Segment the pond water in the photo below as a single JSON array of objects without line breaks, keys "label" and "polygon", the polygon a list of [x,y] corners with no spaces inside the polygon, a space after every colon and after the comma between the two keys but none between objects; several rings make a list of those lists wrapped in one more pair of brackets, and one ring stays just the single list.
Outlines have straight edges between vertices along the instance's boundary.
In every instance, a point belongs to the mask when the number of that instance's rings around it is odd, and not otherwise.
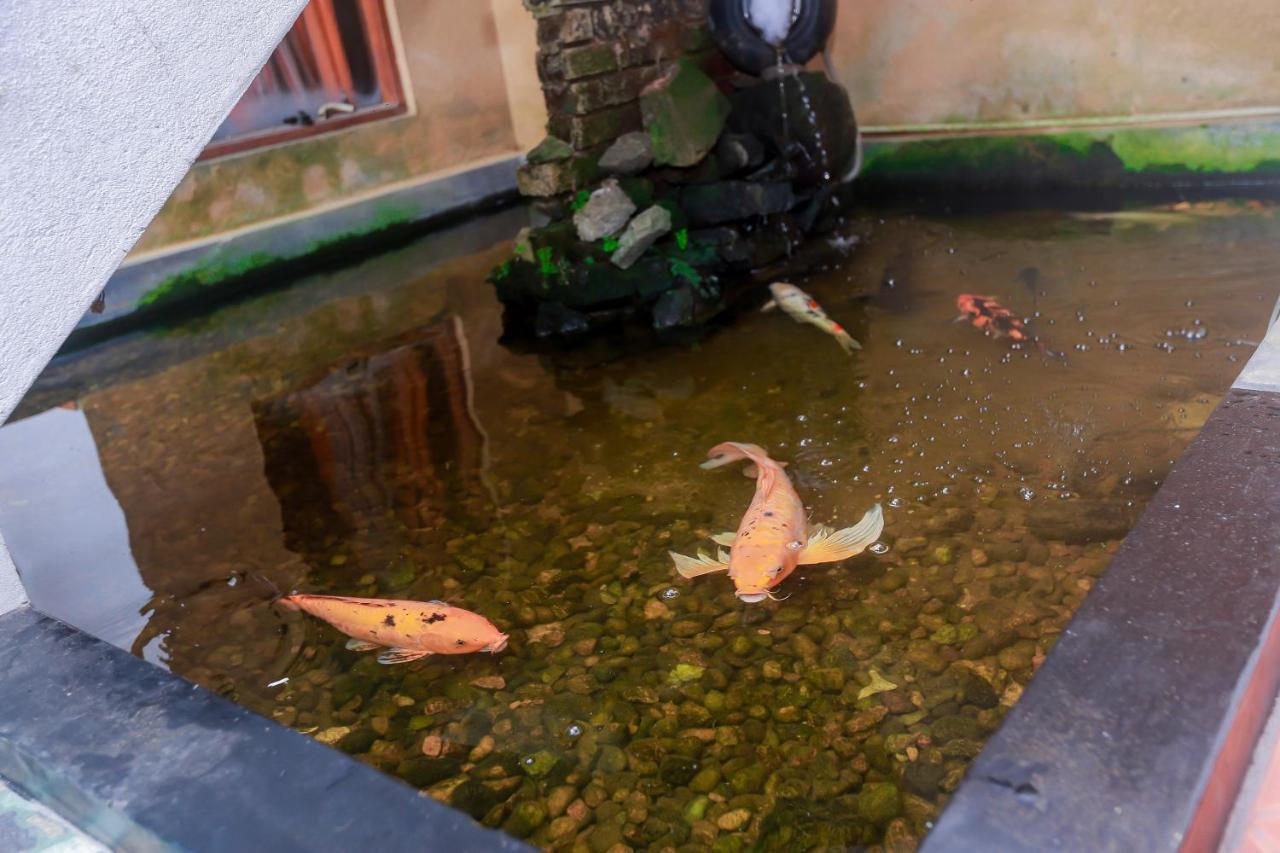
[{"label": "pond water", "polygon": [[[1156,217],[1084,218],[1050,210],[960,215],[867,211],[849,219],[860,245],[798,282],[864,345],[849,357],[824,333],[779,314],[745,311],[703,336],[644,350],[600,344],[557,354],[522,353],[500,344],[501,312],[483,276],[507,256],[524,211],[515,209],[166,329],[117,340],[53,364],[0,438],[0,524],[39,607],[410,783],[490,824],[549,849],[802,850],[874,845],[910,850],[1026,685],[1147,501],[1250,355],[1273,307],[1280,229],[1270,207],[1218,202]],[[681,580],[666,553],[710,548],[709,535],[736,527],[754,488],[736,469],[699,470],[708,448],[726,439],[759,443],[783,461],[814,522],[846,526],[879,501],[887,522],[878,546],[843,564],[802,567],[777,590],[784,601],[742,604],[723,574]],[[382,667],[322,621],[276,607],[263,579],[285,590],[444,601],[482,613],[512,637],[506,651]],[[952,322],[959,292],[993,295],[1022,315],[1061,360]]]}]

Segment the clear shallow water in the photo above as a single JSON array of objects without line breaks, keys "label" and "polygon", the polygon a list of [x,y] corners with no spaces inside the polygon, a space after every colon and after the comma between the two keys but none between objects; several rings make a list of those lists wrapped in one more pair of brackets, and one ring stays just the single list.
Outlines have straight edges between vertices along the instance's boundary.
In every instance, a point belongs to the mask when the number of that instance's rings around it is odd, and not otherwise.
[{"label": "clear shallow water", "polygon": [[[515,353],[500,344],[500,311],[482,277],[511,251],[506,242],[450,259],[449,250],[516,232],[515,211],[156,334],[125,339],[51,367],[23,408],[28,418],[0,431],[0,525],[40,607],[402,778],[483,820],[549,849],[814,849],[876,844],[909,850],[1023,688],[1163,476],[1243,365],[1272,308],[1280,235],[1272,210],[1219,205],[1176,222],[1082,220],[1049,211],[961,217],[865,214],[850,225],[863,244],[800,283],[865,346],[851,359],[821,333],[778,314],[747,313],[701,339],[623,357],[600,346],[554,356]],[[886,508],[885,546],[841,565],[800,568],[780,589],[786,601],[742,606],[725,577],[678,579],[665,552],[710,547],[707,535],[735,527],[753,488],[739,473],[698,469],[707,448],[725,439],[759,442],[784,461],[815,522],[851,524],[876,500]],[[507,651],[386,668],[343,648],[344,637],[320,622],[275,608],[253,574],[304,592],[443,600],[483,613],[512,636]],[[957,292],[991,294],[1025,315],[1063,362],[951,322]]]}]

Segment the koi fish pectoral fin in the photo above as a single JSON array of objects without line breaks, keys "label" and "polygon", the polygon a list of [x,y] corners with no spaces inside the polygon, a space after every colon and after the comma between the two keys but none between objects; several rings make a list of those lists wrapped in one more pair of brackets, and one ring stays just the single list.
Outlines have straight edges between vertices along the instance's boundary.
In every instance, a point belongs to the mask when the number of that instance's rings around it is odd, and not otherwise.
[{"label": "koi fish pectoral fin", "polygon": [[354,639],[349,639],[344,646],[348,650],[358,652],[366,652],[381,648],[380,644]]},{"label": "koi fish pectoral fin", "polygon": [[799,555],[798,564],[812,564],[838,561],[857,555],[879,538],[884,526],[883,515],[880,505],[876,504],[856,525],[836,531],[820,526],[810,538],[807,544]]},{"label": "koi fish pectoral fin", "polygon": [[378,664],[387,665],[391,665],[411,662],[431,654],[430,652],[399,648],[390,648],[378,655],[377,659]]},{"label": "koi fish pectoral fin", "polygon": [[960,314],[954,318],[951,322],[954,323],[961,323],[966,321],[970,319],[968,314]]},{"label": "koi fish pectoral fin", "polygon": [[687,580],[715,572],[728,570],[728,555],[722,550],[718,554],[719,559],[713,558],[703,552],[699,552],[696,558],[683,555],[673,552],[669,552],[678,573]]},{"label": "koi fish pectoral fin", "polygon": [[778,302],[774,299],[770,299],[760,310],[762,313],[772,311],[778,308]]},{"label": "koi fish pectoral fin", "polygon": [[736,540],[737,536],[736,532],[732,531],[726,531],[710,537],[712,541],[721,546],[732,546]]}]

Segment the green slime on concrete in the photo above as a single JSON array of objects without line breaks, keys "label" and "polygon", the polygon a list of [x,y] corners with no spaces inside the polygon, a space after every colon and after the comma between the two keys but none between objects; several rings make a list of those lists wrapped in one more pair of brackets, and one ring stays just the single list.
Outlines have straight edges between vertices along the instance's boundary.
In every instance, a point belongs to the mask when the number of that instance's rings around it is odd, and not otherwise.
[{"label": "green slime on concrete", "polygon": [[896,181],[1038,186],[1100,186],[1158,182],[1162,179],[1205,177],[1209,175],[1280,175],[1280,123],[1239,123],[1235,124],[1161,128],[1143,127],[1018,135],[995,135],[874,142],[868,143],[863,177],[872,183]]},{"label": "green slime on concrete", "polygon": [[377,210],[367,223],[359,228],[306,244],[297,251],[286,255],[280,255],[259,251],[231,258],[206,257],[182,272],[166,277],[157,286],[140,297],[136,304],[136,309],[149,309],[170,305],[206,291],[209,287],[223,284],[253,274],[260,274],[274,268],[291,264],[313,255],[344,246],[349,243],[414,221],[416,217],[412,209],[388,207]]}]

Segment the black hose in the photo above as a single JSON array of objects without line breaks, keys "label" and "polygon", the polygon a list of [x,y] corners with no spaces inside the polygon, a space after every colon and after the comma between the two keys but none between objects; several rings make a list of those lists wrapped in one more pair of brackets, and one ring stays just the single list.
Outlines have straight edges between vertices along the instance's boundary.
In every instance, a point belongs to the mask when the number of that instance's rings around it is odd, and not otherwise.
[{"label": "black hose", "polygon": [[[735,66],[748,73],[759,76],[766,69],[777,65],[779,61],[778,51],[754,29],[748,19],[747,0],[710,0],[708,14],[709,30],[720,49]],[[798,12],[786,39],[781,47],[782,61],[786,64],[802,65],[823,49],[834,27],[837,7],[837,0],[793,0]]]}]

